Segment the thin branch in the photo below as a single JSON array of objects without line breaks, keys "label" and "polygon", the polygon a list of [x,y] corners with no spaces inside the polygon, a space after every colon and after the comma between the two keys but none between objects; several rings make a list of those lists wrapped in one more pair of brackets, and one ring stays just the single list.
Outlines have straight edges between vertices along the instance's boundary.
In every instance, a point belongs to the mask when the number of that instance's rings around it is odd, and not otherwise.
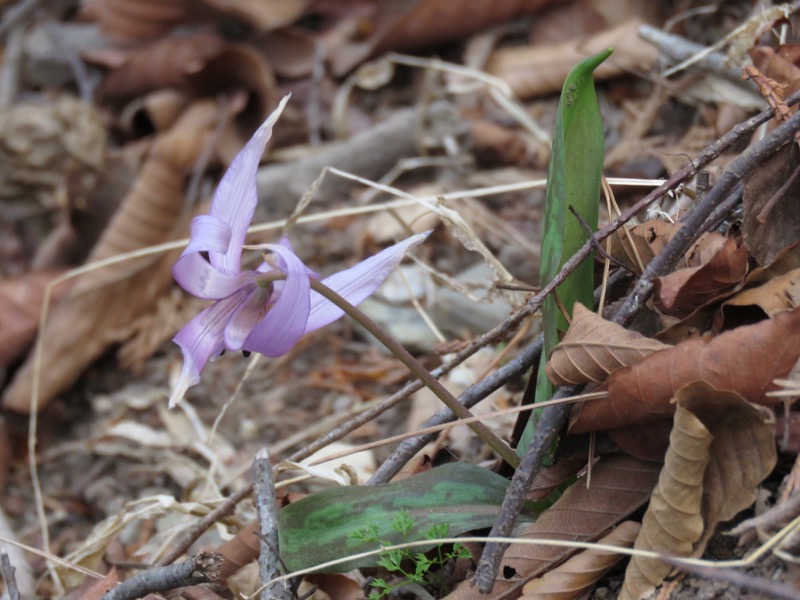
[{"label": "thin branch", "polygon": [[2,573],[6,586],[6,591],[10,600],[20,600],[20,593],[16,582],[15,569],[11,564],[9,557],[4,548],[0,553],[0,560],[2,568]]},{"label": "thin branch", "polygon": [[[275,496],[275,488],[270,457],[267,449],[261,449],[256,455],[253,465],[253,488],[258,514],[260,547],[259,556],[259,574],[262,584],[267,584],[280,574],[277,551],[278,543],[277,506]],[[261,592],[261,600],[271,600],[282,597],[289,590],[282,586],[265,586]]]},{"label": "thin branch", "polygon": [[121,583],[104,595],[102,600],[134,600],[151,593],[216,581],[220,573],[223,561],[222,555],[214,552],[201,551],[188,559],[178,564],[149,569]]}]

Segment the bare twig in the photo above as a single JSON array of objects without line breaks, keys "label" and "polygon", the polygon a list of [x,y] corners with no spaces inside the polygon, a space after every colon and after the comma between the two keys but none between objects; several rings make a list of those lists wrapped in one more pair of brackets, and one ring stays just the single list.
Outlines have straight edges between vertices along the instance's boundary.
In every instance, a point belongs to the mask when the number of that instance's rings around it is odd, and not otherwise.
[{"label": "bare twig", "polygon": [[275,489],[271,463],[268,450],[264,448],[257,452],[253,465],[253,489],[258,513],[260,546],[259,559],[259,573],[261,581],[265,586],[261,592],[261,600],[271,600],[282,597],[290,590],[283,586],[266,586],[272,579],[280,574],[278,566],[278,539],[277,508],[275,496]]},{"label": "bare twig", "polygon": [[22,58],[23,45],[26,32],[26,27],[19,27],[10,32],[5,48],[2,61],[2,67],[0,70],[0,110],[4,110],[10,107],[16,97],[19,85],[20,75],[20,65]]},{"label": "bare twig", "polygon": [[20,600],[20,593],[16,582],[15,569],[11,564],[9,557],[4,548],[0,553],[0,559],[2,570],[3,580],[5,581],[6,591],[10,600]]},{"label": "bare twig", "polygon": [[[614,315],[614,322],[627,327],[652,292],[652,279],[669,272],[698,236],[700,230],[718,204],[731,194],[744,177],[781,147],[790,141],[800,126],[800,112],[778,127],[765,138],[747,149],[732,163],[711,191],[695,207],[682,227],[667,245],[662,253],[650,262],[631,293]],[[509,537],[532,480],[540,470],[542,460],[566,421],[568,406],[557,405],[543,409],[540,421],[528,451],[514,475],[490,537]],[[506,545],[490,542],[485,548],[476,572],[475,581],[483,594],[491,591]],[[731,143],[759,120],[768,118],[771,110],[738,125],[700,154],[704,161],[710,156],[719,154],[722,142]],[[538,297],[549,293],[565,279],[562,275],[568,266],[579,264],[581,255],[588,254],[593,243],[590,239],[580,251],[569,260],[557,277],[532,300],[541,303]],[[629,209],[611,224],[593,236],[602,240],[609,235],[608,229],[630,218]],[[561,388],[553,396],[558,398],[579,393],[579,388]],[[697,160],[682,170],[696,171],[700,166]],[[647,197],[632,207],[639,207]],[[792,97],[797,101],[797,93]],[[653,196],[657,190],[647,196]]]},{"label": "bare twig", "polygon": [[761,514],[749,519],[744,520],[730,531],[730,535],[740,536],[755,529],[763,531],[775,531],[780,529],[799,515],[800,515],[800,492],[785,501],[778,503]]},{"label": "bare twig", "polygon": [[169,590],[181,587],[213,582],[218,578],[222,566],[223,558],[220,553],[201,551],[188,559],[178,564],[161,567],[155,567],[139,574],[118,585],[103,596],[103,600],[132,600],[143,597],[150,593]]}]

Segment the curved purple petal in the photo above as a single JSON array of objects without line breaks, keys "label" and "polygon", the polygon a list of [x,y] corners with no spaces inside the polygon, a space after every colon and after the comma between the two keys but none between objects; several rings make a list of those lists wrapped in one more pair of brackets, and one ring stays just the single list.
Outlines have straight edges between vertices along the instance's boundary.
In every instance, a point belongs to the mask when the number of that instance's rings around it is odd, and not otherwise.
[{"label": "curved purple petal", "polygon": [[[354,305],[358,305],[376,290],[401,261],[409,248],[420,243],[428,237],[430,230],[410,237],[347,269],[322,280],[323,284],[335,291]],[[320,328],[338,319],[344,314],[341,309],[317,293],[312,291],[310,312],[305,331],[307,333]]]},{"label": "curved purple petal", "polygon": [[254,284],[256,274],[252,270],[228,275],[217,270],[197,252],[192,252],[181,256],[172,268],[173,276],[180,286],[189,293],[199,298],[213,300],[220,300],[228,297],[243,288]]},{"label": "curved purple petal", "polygon": [[290,350],[304,334],[310,308],[310,288],[309,277],[305,266],[300,259],[284,246],[279,244],[264,245],[278,255],[287,275],[286,281],[274,306],[267,312],[266,317],[255,326],[243,345],[243,349],[258,352],[269,357],[281,356]]},{"label": "curved purple petal", "polygon": [[234,159],[223,176],[215,193],[210,211],[211,215],[228,224],[231,230],[230,242],[224,253],[210,252],[211,264],[219,271],[229,274],[239,273],[240,267],[241,249],[257,203],[256,172],[275,123],[283,110],[289,98],[287,95],[254,134],[250,140]]},{"label": "curved purple petal", "polygon": [[238,350],[242,348],[245,341],[255,326],[265,315],[270,297],[270,290],[261,287],[256,285],[252,291],[233,312],[224,331],[224,342],[227,350]]},{"label": "curved purple petal", "polygon": [[185,325],[172,340],[182,349],[184,361],[181,375],[172,392],[169,403],[170,408],[175,406],[183,397],[187,389],[200,382],[200,372],[211,357],[219,353],[223,348],[223,333],[232,311],[242,300],[246,293],[245,291],[215,303],[205,309]]},{"label": "curved purple petal", "polygon": [[183,252],[184,255],[193,252],[212,252],[225,253],[229,247],[231,238],[231,227],[225,222],[218,217],[211,215],[198,215],[192,221],[190,229],[191,231],[189,243]]}]

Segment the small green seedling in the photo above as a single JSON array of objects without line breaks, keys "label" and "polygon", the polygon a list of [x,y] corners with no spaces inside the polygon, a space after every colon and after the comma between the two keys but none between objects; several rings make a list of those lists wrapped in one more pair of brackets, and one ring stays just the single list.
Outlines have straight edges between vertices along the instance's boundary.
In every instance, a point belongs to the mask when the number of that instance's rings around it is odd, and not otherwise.
[{"label": "small green seedling", "polygon": [[[369,600],[379,600],[389,595],[394,591],[411,583],[432,586],[440,590],[444,587],[444,579],[440,571],[450,560],[462,558],[471,558],[471,552],[456,542],[450,551],[444,551],[440,543],[434,549],[435,554],[432,558],[421,552],[413,554],[407,549],[388,550],[380,555],[377,564],[400,578],[395,582],[391,583],[382,578],[373,579],[371,583],[372,590],[368,596]],[[414,526],[414,521],[409,512],[402,509],[392,522],[392,528],[402,536],[404,542],[408,542],[410,533]],[[376,543],[386,547],[394,544],[390,541],[380,539],[378,527],[373,524],[351,534],[354,539],[367,543]],[[425,534],[425,539],[433,540],[446,537],[450,526],[445,523],[432,526]]]}]

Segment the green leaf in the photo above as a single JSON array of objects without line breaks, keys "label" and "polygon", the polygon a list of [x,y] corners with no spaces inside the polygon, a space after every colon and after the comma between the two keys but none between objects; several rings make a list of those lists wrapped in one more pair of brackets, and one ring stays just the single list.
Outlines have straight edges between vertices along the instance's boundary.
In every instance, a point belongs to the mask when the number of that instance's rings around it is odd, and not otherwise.
[{"label": "green leaf", "polygon": [[[401,511],[407,511],[412,525],[406,535],[408,541],[424,540],[426,532],[436,525],[447,525],[449,535],[458,535],[468,531],[491,526],[503,501],[508,480],[486,469],[464,463],[451,463],[397,482],[369,487],[365,486],[337,487],[314,494],[284,508],[278,513],[280,554],[290,571],[308,568],[353,554],[377,549],[380,545],[359,540],[353,533],[375,525],[377,538],[396,544],[404,542],[403,535],[393,528]],[[378,556],[338,565],[330,570],[341,572],[377,564]]]},{"label": "green leaf", "polygon": [[[540,286],[545,286],[553,280],[567,260],[584,245],[589,235],[584,227],[570,210],[571,205],[591,230],[597,230],[599,200],[604,152],[603,126],[592,77],[594,71],[614,50],[609,48],[580,62],[570,71],[563,86],[559,104],[548,172],[540,268]],[[552,349],[559,342],[559,332],[567,331],[567,323],[552,295],[547,297],[542,309],[545,344],[536,383],[536,402],[545,401],[552,397],[552,385],[545,375],[544,367]],[[559,300],[570,314],[576,301],[592,307],[594,284],[593,278],[594,262],[589,256],[556,290]],[[532,438],[535,425],[534,413],[531,417],[518,447],[519,456],[524,455]]]}]

